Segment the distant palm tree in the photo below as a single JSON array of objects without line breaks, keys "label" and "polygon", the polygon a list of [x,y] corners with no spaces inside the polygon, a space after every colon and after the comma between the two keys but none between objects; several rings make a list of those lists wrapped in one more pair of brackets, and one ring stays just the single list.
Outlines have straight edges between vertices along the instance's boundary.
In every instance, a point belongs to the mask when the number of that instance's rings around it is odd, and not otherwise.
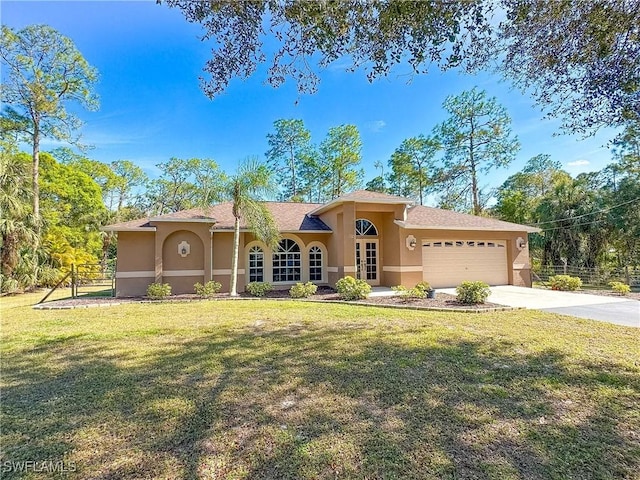
[{"label": "distant palm tree", "polygon": [[266,206],[261,200],[276,194],[277,190],[272,171],[265,165],[254,158],[249,158],[240,165],[235,175],[229,179],[228,187],[228,194],[232,202],[232,212],[235,218],[234,227],[234,237],[230,291],[230,296],[237,296],[237,284],[239,249],[240,229],[241,218],[243,219],[247,228],[251,230],[255,236],[273,250],[277,248],[280,238],[278,229],[275,220]]}]

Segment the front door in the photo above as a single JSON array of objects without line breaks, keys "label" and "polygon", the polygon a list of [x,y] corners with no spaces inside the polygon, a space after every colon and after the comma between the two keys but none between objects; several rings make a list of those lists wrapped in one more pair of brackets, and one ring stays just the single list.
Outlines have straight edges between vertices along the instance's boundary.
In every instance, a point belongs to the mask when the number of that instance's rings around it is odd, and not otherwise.
[{"label": "front door", "polygon": [[355,246],[356,266],[356,278],[366,280],[369,285],[379,285],[378,260],[378,240],[370,239],[358,239]]}]

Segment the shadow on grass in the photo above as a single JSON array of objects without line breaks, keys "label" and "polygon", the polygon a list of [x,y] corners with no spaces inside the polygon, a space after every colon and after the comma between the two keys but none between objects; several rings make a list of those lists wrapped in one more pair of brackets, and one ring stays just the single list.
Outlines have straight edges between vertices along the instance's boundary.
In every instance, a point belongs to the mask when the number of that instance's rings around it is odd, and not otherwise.
[{"label": "shadow on grass", "polygon": [[[636,371],[627,371],[615,364],[576,362],[558,350],[528,352],[519,345],[491,339],[468,341],[447,338],[412,343],[389,332],[370,335],[342,330],[296,326],[271,330],[256,327],[186,338],[155,338],[152,345],[139,346],[72,336],[36,344],[33,349],[3,357],[3,461],[73,460],[80,478],[378,478],[633,478],[640,462],[638,407],[640,384]],[[3,478],[18,478],[20,474],[5,472]]]}]

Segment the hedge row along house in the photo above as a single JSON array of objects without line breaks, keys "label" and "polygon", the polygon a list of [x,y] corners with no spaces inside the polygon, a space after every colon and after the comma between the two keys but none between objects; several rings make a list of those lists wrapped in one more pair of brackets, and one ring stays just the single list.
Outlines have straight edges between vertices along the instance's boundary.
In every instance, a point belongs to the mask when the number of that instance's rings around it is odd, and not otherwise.
[{"label": "hedge row along house", "polygon": [[[337,280],[348,275],[363,279],[373,286],[413,285],[425,279],[435,288],[455,286],[465,280],[481,280],[493,285],[531,286],[528,234],[540,231],[533,227],[418,205],[406,198],[374,192],[359,190],[324,204],[265,202],[277,223],[282,238],[277,251],[271,251],[245,227],[241,227],[237,290],[242,291],[248,282],[270,282],[277,288],[289,288],[293,283],[310,281],[318,285],[334,285]],[[156,282],[170,283],[173,294],[192,293],[196,282],[202,283],[213,279],[223,284],[223,291],[229,291],[232,259],[234,218],[230,201],[206,208],[188,210],[106,226],[105,231],[117,232],[116,297],[144,295],[149,284]]]}]

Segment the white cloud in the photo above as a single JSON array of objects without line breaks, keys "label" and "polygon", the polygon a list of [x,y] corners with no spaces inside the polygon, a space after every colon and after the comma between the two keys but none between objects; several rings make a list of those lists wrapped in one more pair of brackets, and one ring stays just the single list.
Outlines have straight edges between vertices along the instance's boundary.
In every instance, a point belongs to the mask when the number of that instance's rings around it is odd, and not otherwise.
[{"label": "white cloud", "polygon": [[386,125],[386,122],[383,120],[377,120],[368,123],[368,128],[369,126],[370,130],[376,133],[381,131]]},{"label": "white cloud", "polygon": [[567,166],[572,167],[576,167],[589,165],[591,163],[587,160],[581,159],[582,160],[578,160],[571,162],[567,163]]}]

